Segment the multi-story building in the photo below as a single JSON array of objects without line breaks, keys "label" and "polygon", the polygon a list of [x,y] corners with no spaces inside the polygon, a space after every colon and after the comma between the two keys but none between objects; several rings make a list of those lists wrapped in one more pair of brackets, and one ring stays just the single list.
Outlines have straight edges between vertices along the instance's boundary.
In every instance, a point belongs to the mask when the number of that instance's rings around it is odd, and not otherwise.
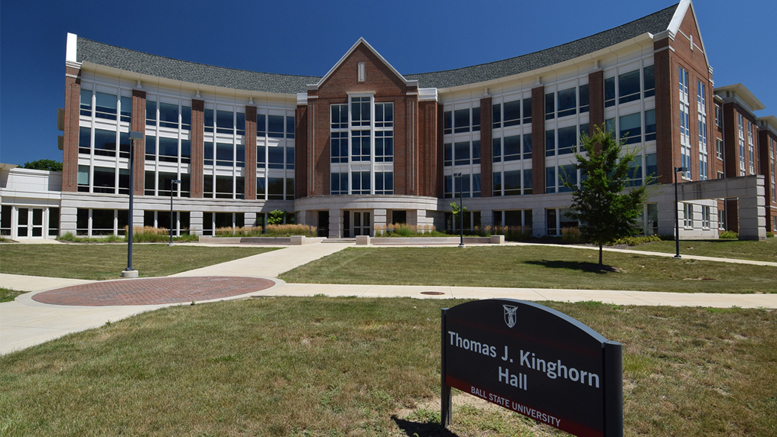
[{"label": "multi-story building", "polygon": [[[751,111],[761,109],[742,87],[723,87],[715,97],[712,72],[691,1],[682,0],[679,4],[615,28],[559,46],[514,58],[452,70],[406,75],[399,72],[362,38],[323,76],[315,77],[249,72],[187,62],[112,46],[67,34],[65,106],[61,113],[63,169],[57,231],[82,234],[121,233],[126,224],[166,227],[171,193],[175,200],[175,229],[208,235],[217,227],[261,224],[268,211],[279,209],[294,215],[295,221],[316,226],[322,236],[339,237],[372,234],[375,226],[399,222],[454,230],[450,202],[461,194],[466,200],[465,227],[524,226],[537,235],[559,235],[564,227],[578,225],[565,216],[572,197],[562,181],[580,181],[575,159],[580,134],[602,125],[640,153],[631,184],[658,183],[645,208],[642,225],[646,233],[674,234],[675,208],[680,208],[682,238],[716,238],[724,207],[729,225],[739,229],[742,238],[765,238],[765,196],[751,195],[764,185],[768,156],[755,151],[760,140],[775,142],[774,117],[755,120]],[[736,148],[737,126],[730,126],[729,111],[745,117],[744,152]],[[135,217],[127,218],[130,158],[134,163]],[[683,184],[681,203],[675,204],[671,184],[677,176]],[[144,138],[131,152],[129,132],[140,132]],[[743,173],[731,172],[741,157],[745,157]]]}]

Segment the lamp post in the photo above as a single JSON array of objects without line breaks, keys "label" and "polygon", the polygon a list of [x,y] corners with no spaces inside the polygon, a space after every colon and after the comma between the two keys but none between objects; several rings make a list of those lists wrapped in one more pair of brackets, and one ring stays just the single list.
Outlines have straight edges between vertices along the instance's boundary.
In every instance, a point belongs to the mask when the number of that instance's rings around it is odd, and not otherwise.
[{"label": "lamp post", "polygon": [[674,183],[675,205],[674,207],[675,211],[675,228],[676,255],[673,257],[676,259],[681,259],[679,244],[679,224],[678,201],[678,190],[677,173],[687,171],[687,167],[674,167]]},{"label": "lamp post", "polygon": [[133,246],[133,237],[134,231],[133,220],[134,211],[133,207],[134,195],[134,143],[139,140],[143,140],[144,134],[136,131],[131,131],[129,134],[130,145],[129,166],[129,195],[128,218],[128,244],[127,267],[121,274],[121,278],[134,278],[138,277],[138,271],[134,269],[132,264]]},{"label": "lamp post", "polygon": [[180,185],[182,180],[171,180],[170,187],[170,226],[169,231],[170,229],[170,241],[168,246],[173,246],[173,200],[174,194],[173,185],[176,184]]},{"label": "lamp post", "polygon": [[460,243],[458,247],[462,248],[464,247],[463,238],[464,210],[463,212],[463,184],[462,173],[454,173],[454,184],[455,182],[455,178],[459,178],[459,189],[460,203],[459,207],[460,219]]}]

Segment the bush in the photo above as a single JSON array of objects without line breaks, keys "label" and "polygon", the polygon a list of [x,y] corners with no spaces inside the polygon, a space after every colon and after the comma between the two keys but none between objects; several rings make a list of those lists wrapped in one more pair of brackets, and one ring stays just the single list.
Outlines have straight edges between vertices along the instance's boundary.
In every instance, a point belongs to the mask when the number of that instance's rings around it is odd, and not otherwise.
[{"label": "bush", "polygon": [[300,235],[308,237],[317,237],[317,229],[315,226],[311,226],[299,224],[275,224],[267,226],[267,231],[264,235],[268,237],[289,237],[293,235]]},{"label": "bush", "polygon": [[652,242],[661,241],[662,237],[655,235],[650,235],[646,236],[636,236],[623,238],[612,242],[607,245],[621,245],[636,246],[647,243]]},{"label": "bush", "polygon": [[61,236],[57,237],[57,240],[78,243],[113,243],[124,242],[123,237],[120,236],[110,235],[102,237],[80,237],[72,234],[71,232],[67,232]]},{"label": "bush", "polygon": [[387,225],[374,225],[374,235],[377,237],[443,237],[448,235],[437,231],[433,225],[408,225],[404,223],[395,223]]},{"label": "bush", "polygon": [[738,239],[738,233],[733,231],[724,231],[719,234],[719,238],[722,239]]},{"label": "bush", "polygon": [[582,240],[579,228],[575,227],[566,227],[561,229],[562,237],[562,242],[570,244],[577,244],[582,242]]},{"label": "bush", "polygon": [[527,226],[494,226],[492,230],[493,235],[504,235],[506,241],[525,241],[532,238],[532,228]]},{"label": "bush", "polygon": [[[138,243],[160,243],[169,242],[170,238],[170,233],[168,228],[157,228],[148,226],[140,227],[137,226],[133,228],[133,242]],[[198,236],[188,234],[188,229],[184,229],[183,234],[179,237],[174,236],[173,241],[183,242],[192,241],[198,241]],[[127,233],[128,227],[125,225],[125,235],[122,241],[128,241]]]},{"label": "bush", "polygon": [[243,227],[228,227],[216,228],[214,232],[214,236],[219,237],[260,237],[264,236],[262,226],[245,226]]},{"label": "bush", "polygon": [[773,238],[774,236],[775,235],[771,232],[766,231],[768,232],[766,232],[766,237],[769,238]]}]

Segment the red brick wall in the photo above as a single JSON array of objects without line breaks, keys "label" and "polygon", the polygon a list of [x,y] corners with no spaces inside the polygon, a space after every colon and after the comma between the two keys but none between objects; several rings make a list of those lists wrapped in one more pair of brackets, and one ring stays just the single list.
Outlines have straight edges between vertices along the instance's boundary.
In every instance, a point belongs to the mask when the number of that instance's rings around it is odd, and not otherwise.
[{"label": "red brick wall", "polygon": [[143,134],[143,140],[133,140],[133,191],[135,195],[144,195],[145,177],[145,122],[146,100],[146,92],[141,90],[132,90],[132,104],[131,131],[139,132]]},{"label": "red brick wall", "polygon": [[66,66],[65,104],[64,109],[63,156],[63,164],[62,187],[62,192],[77,192],[78,161],[79,125],[80,100],[81,80],[81,70]]},{"label": "red brick wall", "polygon": [[772,179],[770,153],[770,145],[777,148],[777,137],[771,132],[765,129],[759,131],[757,139],[760,164],[758,174],[764,175],[765,187],[766,227],[767,231],[771,231],[773,227],[772,218],[777,212],[774,207],[777,206],[772,200]]},{"label": "red brick wall", "polygon": [[245,106],[246,127],[245,138],[245,199],[256,199],[257,184],[256,175],[257,149],[256,139],[257,133],[256,119],[257,117],[257,110],[256,106]]},{"label": "red brick wall", "polygon": [[437,130],[437,176],[436,174],[437,182],[436,197],[443,198],[444,194],[444,109],[443,105],[437,105],[437,118],[438,122],[436,126]]},{"label": "red brick wall", "polygon": [[532,166],[533,194],[544,194],[546,189],[545,180],[545,100],[544,86],[532,88]]},{"label": "red brick wall", "polygon": [[304,106],[297,106],[295,114],[295,197],[298,198],[306,197],[311,194],[307,192],[307,184],[308,180],[307,175],[308,136],[307,135],[308,131],[307,127],[308,123],[308,108]]},{"label": "red brick wall", "polygon": [[423,196],[431,196],[433,197],[437,195],[438,181],[437,182],[438,156],[437,136],[438,130],[438,102],[420,102],[418,109],[418,149],[419,153],[418,168],[418,195]]},{"label": "red brick wall", "polygon": [[487,97],[480,100],[480,107],[481,127],[480,136],[481,158],[481,197],[492,197],[492,184],[493,180],[492,173],[492,101],[492,97]]},{"label": "red brick wall", "polygon": [[204,100],[192,99],[191,151],[190,197],[194,198],[202,198],[204,190],[204,172],[203,168],[204,162]]}]

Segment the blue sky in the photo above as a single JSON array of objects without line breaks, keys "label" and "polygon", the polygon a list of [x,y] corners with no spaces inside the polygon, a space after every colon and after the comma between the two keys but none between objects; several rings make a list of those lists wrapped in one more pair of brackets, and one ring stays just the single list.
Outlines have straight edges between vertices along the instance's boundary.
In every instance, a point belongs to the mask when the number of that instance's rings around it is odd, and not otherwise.
[{"label": "blue sky", "polygon": [[[402,74],[443,70],[499,60],[540,50],[606,30],[668,7],[679,1],[565,0],[477,1],[313,1],[287,0],[282,2],[248,1],[150,1],[114,2],[91,0],[68,1],[0,0],[0,162],[18,164],[42,158],[62,160],[62,152],[57,149],[56,109],[64,106],[64,85],[66,32],[71,32],[88,39],[163,56],[225,67],[284,74],[323,75],[362,36]],[[758,116],[777,114],[777,89],[775,85],[777,33],[772,25],[777,13],[775,0],[698,0],[694,4],[717,86],[743,82],[766,107]]]}]

